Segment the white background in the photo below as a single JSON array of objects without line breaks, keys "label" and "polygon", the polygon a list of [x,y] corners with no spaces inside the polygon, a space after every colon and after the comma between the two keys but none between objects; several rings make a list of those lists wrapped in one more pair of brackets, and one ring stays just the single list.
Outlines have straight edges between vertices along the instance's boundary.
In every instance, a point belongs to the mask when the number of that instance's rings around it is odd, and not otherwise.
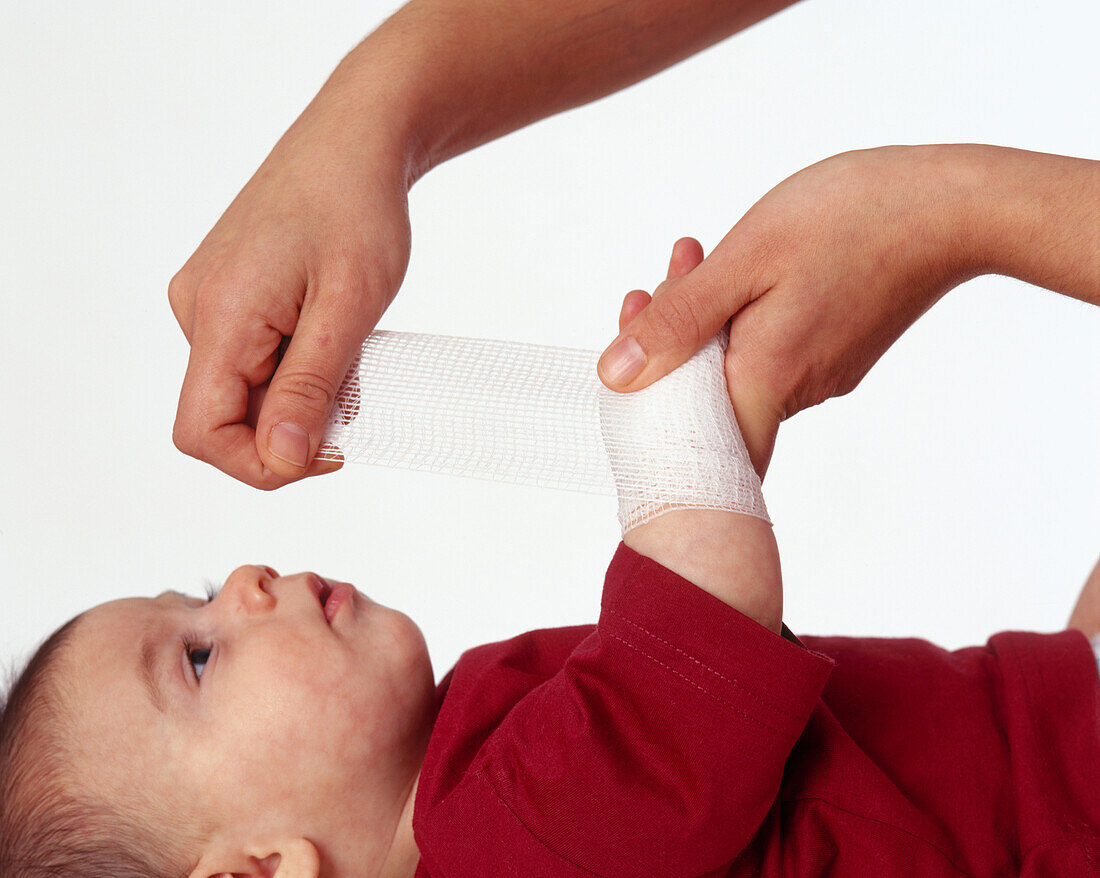
[{"label": "white background", "polygon": [[[603,572],[619,538],[613,500],[357,466],[264,495],[176,452],[169,438],[188,349],[167,305],[166,284],[345,52],[389,13],[389,3],[143,2],[10,2],[0,10],[0,631],[0,658],[19,657],[68,616],[105,599],[173,587],[192,592],[250,561],[346,578],[421,623],[440,677],[466,647],[529,629],[596,620]],[[503,139],[435,170],[412,191],[413,258],[403,290],[381,327],[501,338],[601,349],[611,340],[622,295],[660,280],[674,239],[693,233],[709,250],[756,199],[793,171],[845,149],[895,143],[977,141],[1100,158],[1100,85],[1096,49],[1100,7],[1084,0],[883,3],[878,0],[810,0],[639,86]],[[952,292],[900,340],[855,392],[784,424],[765,487],[783,558],[788,622],[796,632],[925,636],[951,648],[984,640],[997,629],[1061,629],[1100,546],[1100,309],[1002,278],[982,278]]]}]

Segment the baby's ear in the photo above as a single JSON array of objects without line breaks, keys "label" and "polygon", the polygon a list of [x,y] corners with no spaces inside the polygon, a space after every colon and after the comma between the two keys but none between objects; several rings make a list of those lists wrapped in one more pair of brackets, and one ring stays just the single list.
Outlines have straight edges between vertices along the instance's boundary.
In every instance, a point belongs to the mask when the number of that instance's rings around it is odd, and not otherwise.
[{"label": "baby's ear", "polygon": [[305,838],[296,838],[256,848],[251,851],[232,854],[226,850],[212,850],[203,856],[188,878],[318,878],[320,871],[320,857],[315,845]]},{"label": "baby's ear", "polygon": [[315,845],[305,838],[295,838],[280,844],[278,852],[268,856],[260,865],[271,864],[266,867],[273,871],[263,871],[260,878],[313,878],[318,878],[320,870],[320,857]]}]

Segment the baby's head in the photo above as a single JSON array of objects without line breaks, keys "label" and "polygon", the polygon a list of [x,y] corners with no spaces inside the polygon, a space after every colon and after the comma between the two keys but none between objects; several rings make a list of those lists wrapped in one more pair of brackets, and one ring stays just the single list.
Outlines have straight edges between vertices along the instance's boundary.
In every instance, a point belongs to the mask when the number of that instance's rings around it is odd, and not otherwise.
[{"label": "baby's head", "polygon": [[373,602],[347,586],[309,574],[280,577],[270,568],[248,565],[233,572],[215,598],[204,600],[167,592],[154,599],[126,599],[100,605],[71,621],[47,641],[12,689],[0,723],[0,874],[28,878],[68,876],[207,876],[220,875],[340,876],[374,872],[390,851],[402,815],[410,807],[437,705],[432,669],[421,631],[407,616]]}]

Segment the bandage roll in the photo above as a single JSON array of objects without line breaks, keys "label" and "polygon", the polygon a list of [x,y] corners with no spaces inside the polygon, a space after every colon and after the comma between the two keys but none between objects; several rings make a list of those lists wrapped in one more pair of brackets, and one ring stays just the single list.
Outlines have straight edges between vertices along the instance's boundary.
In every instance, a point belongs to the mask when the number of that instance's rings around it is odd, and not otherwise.
[{"label": "bandage roll", "polygon": [[346,375],[317,458],[369,464],[617,496],[623,533],[671,509],[704,508],[743,512],[769,521],[758,478],[751,464],[728,397],[723,366],[725,336],[717,336],[685,364],[644,390],[622,395],[604,388],[596,373],[597,352],[511,342],[378,330],[365,340],[360,357]]}]

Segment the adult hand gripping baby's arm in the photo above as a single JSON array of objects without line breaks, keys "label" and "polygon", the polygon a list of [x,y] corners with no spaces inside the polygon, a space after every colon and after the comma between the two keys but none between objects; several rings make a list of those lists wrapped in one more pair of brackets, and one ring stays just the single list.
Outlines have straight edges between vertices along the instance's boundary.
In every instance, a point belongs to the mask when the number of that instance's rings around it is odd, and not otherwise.
[{"label": "adult hand gripping baby's arm", "polygon": [[[705,508],[671,509],[626,531],[622,539],[626,545],[670,570],[777,634],[781,631],[783,599],[782,580],[777,544],[770,523],[754,516]],[[674,246],[665,281],[682,277],[697,267],[703,256],[696,241],[684,238]],[[626,298],[619,320],[620,332],[644,305],[649,296],[636,290]]]},{"label": "adult hand gripping baby's arm", "polygon": [[[611,389],[631,391],[647,386],[686,360],[732,317],[726,367],[732,402],[755,469],[764,476],[780,422],[803,409],[851,391],[895,340],[944,294],[963,281],[983,273],[1003,273],[1100,305],[1100,162],[978,145],[884,147],[839,155],[800,171],[763,196],[699,266],[660,285],[651,300],[642,290],[630,293],[624,301],[620,335],[600,360],[600,376]],[[695,263],[703,253],[697,241],[680,240],[673,258]],[[614,354],[634,350],[636,373],[615,375]]]}]

